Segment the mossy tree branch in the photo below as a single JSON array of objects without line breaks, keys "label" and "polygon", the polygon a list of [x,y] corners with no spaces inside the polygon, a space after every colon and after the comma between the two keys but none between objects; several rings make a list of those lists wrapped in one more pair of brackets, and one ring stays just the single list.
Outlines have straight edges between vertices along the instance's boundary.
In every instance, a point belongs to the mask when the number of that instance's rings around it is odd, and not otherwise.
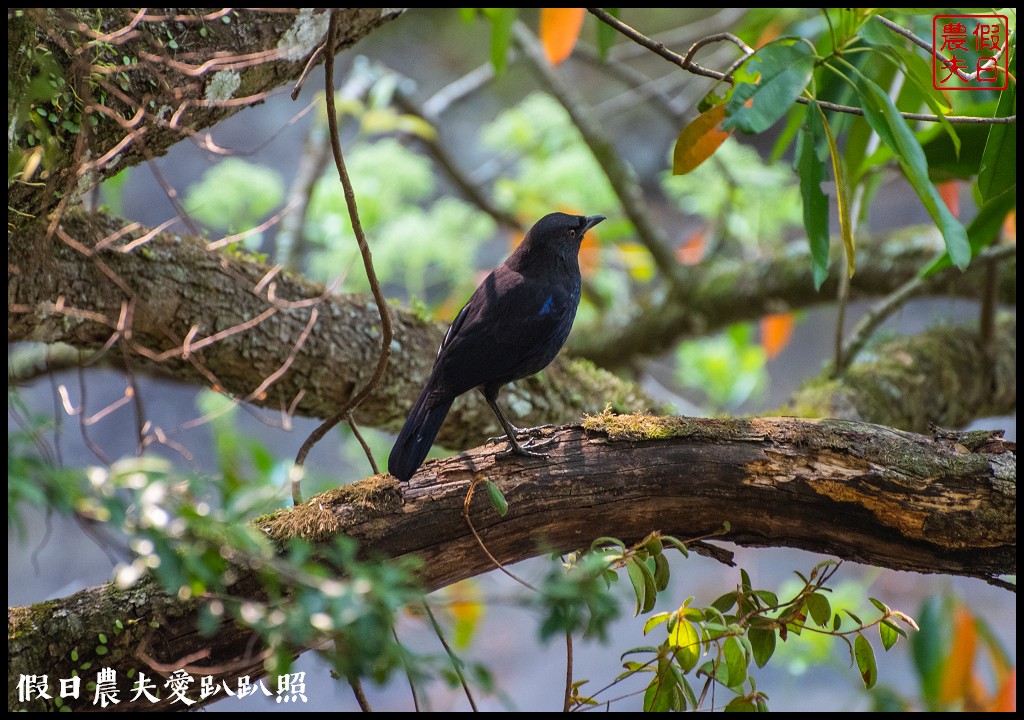
[{"label": "mossy tree branch", "polygon": [[[425,465],[408,485],[382,475],[314,497],[305,504],[259,520],[257,526],[278,542],[298,536],[320,544],[341,533],[357,540],[366,551],[397,557],[413,554],[424,559],[420,580],[428,592],[493,568],[462,518],[463,501],[473,480],[483,476],[500,485],[511,511],[501,518],[481,492],[470,504],[471,521],[492,554],[504,564],[552,551],[583,547],[602,534],[633,542],[656,530],[683,538],[715,535],[727,520],[732,529],[721,538],[741,545],[794,547],[888,568],[989,578],[1016,572],[1015,445],[990,432],[930,438],[863,423],[785,419],[713,420],[604,415],[590,418],[584,426],[554,430],[548,459],[496,459],[494,444]],[[263,673],[259,647],[250,632],[227,623],[209,638],[196,632],[196,601],[180,602],[145,582],[132,589],[94,588],[60,600],[9,610],[9,709],[20,672],[64,677],[86,657],[99,631],[109,636],[103,664],[123,672],[139,668],[142,656],[170,665],[190,656],[194,673],[205,667],[219,681]],[[260,592],[243,567],[235,590],[240,594]],[[180,708],[143,701],[120,704],[115,710]],[[112,619],[120,619],[126,630],[111,636]],[[80,648],[77,663],[69,659],[73,647]]]},{"label": "mossy tree branch", "polygon": [[[379,315],[371,297],[359,295],[331,295],[320,285],[236,253],[209,250],[205,241],[164,231],[127,252],[125,248],[146,235],[144,227],[123,234],[129,223],[112,216],[73,209],[65,214],[56,237],[48,241],[42,222],[15,237],[9,245],[8,340],[66,344],[94,352],[113,342],[128,345],[135,370],[218,387],[231,395],[265,407],[321,418],[331,417],[372,372],[379,350]],[[502,399],[519,425],[561,422],[603,410],[608,403],[624,413],[658,409],[634,384],[581,362],[562,357],[540,375],[516,384]],[[392,362],[380,385],[355,414],[360,424],[388,428],[400,424],[429,371],[445,327],[407,311],[394,309],[395,327]],[[458,400],[438,441],[449,447],[468,448],[497,431],[492,411],[476,392]],[[93,250],[107,238],[116,238],[100,251]],[[285,367],[273,383],[265,382]]]},{"label": "mossy tree branch", "polygon": [[[199,9],[147,8],[142,11],[114,8],[28,8],[9,13],[8,41],[9,79],[8,113],[11,150],[25,153],[25,170],[35,149],[46,147],[45,158],[31,177],[22,177],[9,186],[9,206],[17,209],[16,221],[42,216],[57,206],[60,198],[85,191],[125,168],[164,154],[171,145],[263,100],[268,91],[299,78],[308,56],[327,29],[327,15],[320,11],[289,9]],[[401,13],[401,9],[345,8],[337,51],[350,47],[368,33]],[[60,115],[41,128],[32,101],[40,84],[58,83]],[[49,101],[44,108],[53,115]]]},{"label": "mossy tree branch", "polygon": [[992,338],[984,339],[976,327],[938,327],[910,337],[895,338],[871,349],[870,358],[851,366],[838,381],[825,375],[805,383],[781,412],[807,417],[829,417],[870,422],[925,433],[931,426],[962,427],[978,417],[1002,415],[1014,412],[1016,407],[1016,315],[1006,314],[999,318]]},{"label": "mossy tree branch", "polygon": [[[137,370],[223,388],[229,394],[263,406],[315,417],[327,418],[364,382],[379,349],[379,318],[369,297],[325,294],[322,286],[234,252],[210,251],[204,241],[164,230],[127,252],[126,248],[149,233],[116,217],[75,208],[65,214],[57,236],[47,240],[45,222],[34,223],[13,236],[9,245],[8,342],[63,343],[92,352],[114,340],[130,344]],[[809,293],[808,261],[800,258],[766,261],[765,268],[715,264],[694,273],[695,285],[688,303],[643,315],[616,337],[597,329],[580,327],[572,338],[576,349],[614,364],[682,335],[694,337],[730,321],[754,319],[783,303],[789,310],[816,302],[820,296]],[[601,411],[608,404],[621,413],[656,409],[655,404],[630,382],[563,357],[541,375],[515,384],[506,401],[517,425],[559,422]],[[397,310],[392,365],[382,384],[356,414],[361,424],[394,429],[428,373],[444,327],[411,313]],[[931,245],[917,236],[902,244],[883,240],[863,244],[854,284],[861,293],[882,293],[917,272]],[[920,406],[897,415],[865,414],[858,417],[907,429],[923,429],[922,424],[901,425],[906,412],[949,427],[991,413],[992,401],[982,393],[956,403],[944,393],[959,390],[957,385],[941,384],[930,387],[928,400],[959,409],[955,417]],[[466,449],[494,433],[492,412],[475,393],[459,400],[438,441],[447,447]],[[969,296],[979,292],[985,274],[971,272],[936,281],[935,291]],[[998,371],[1000,389],[1015,388],[1015,363],[1000,362],[985,370],[983,360],[971,377],[979,378]],[[961,360],[959,344],[941,343],[930,346],[938,361],[955,368]],[[1000,297],[1015,294],[1015,262],[1003,263]],[[878,389],[879,375],[862,373],[858,391],[871,398]],[[837,405],[820,405],[822,413],[851,417]],[[288,370],[265,388],[262,383],[284,366]],[[801,401],[799,415],[820,406]],[[200,343],[219,332],[223,337],[205,346]],[[617,357],[603,347],[601,337],[609,348],[620,348]],[[1009,395],[1001,390],[997,401],[1004,404]],[[1002,349],[991,357],[1007,357]]]}]

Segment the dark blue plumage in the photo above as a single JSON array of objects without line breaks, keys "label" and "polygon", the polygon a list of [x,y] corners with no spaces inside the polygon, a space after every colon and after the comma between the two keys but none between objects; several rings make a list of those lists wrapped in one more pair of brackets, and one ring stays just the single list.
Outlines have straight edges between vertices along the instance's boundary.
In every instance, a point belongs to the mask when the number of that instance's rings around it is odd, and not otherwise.
[{"label": "dark blue plumage", "polygon": [[519,246],[505,262],[489,274],[457,316],[442,341],[431,374],[397,438],[388,461],[389,473],[406,482],[423,462],[455,398],[476,387],[481,390],[509,438],[509,452],[536,456],[519,445],[515,437],[517,429],[506,419],[495,401],[503,385],[539,372],[553,360],[569,335],[580,299],[581,283],[578,254],[584,232],[606,218],[599,216],[586,217],[553,212],[536,222]]}]

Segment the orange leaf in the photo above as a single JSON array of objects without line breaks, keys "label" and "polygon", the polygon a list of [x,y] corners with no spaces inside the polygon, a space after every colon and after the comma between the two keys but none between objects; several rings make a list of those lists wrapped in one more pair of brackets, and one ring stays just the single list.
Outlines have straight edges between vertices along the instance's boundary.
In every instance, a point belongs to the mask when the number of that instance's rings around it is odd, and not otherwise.
[{"label": "orange leaf", "polygon": [[689,173],[710,157],[732,133],[720,129],[719,125],[725,119],[726,105],[723,103],[712,108],[703,113],[681,131],[676,142],[673,154],[673,175],[683,175]]},{"label": "orange leaf", "polygon": [[1005,677],[990,705],[984,710],[992,712],[1016,712],[1016,673],[1014,669]]},{"label": "orange leaf", "polygon": [[1003,224],[1003,231],[1004,235],[1008,241],[1015,242],[1016,238],[1016,226],[1015,221],[1016,215],[1015,210],[1011,210]]},{"label": "orange leaf", "polygon": [[766,315],[760,320],[761,343],[768,359],[774,358],[787,346],[791,338],[794,326],[794,317],[792,313]]},{"label": "orange leaf", "polygon": [[707,241],[707,227],[702,227],[695,231],[677,248],[676,253],[677,260],[684,265],[690,265],[697,264],[703,257],[706,249]]},{"label": "orange leaf", "polygon": [[525,233],[517,231],[513,231],[509,236],[508,243],[509,252],[514,251],[521,243],[525,237]]},{"label": "orange leaf", "polygon": [[754,47],[758,49],[779,37],[782,33],[782,26],[777,22],[773,20],[767,23],[758,38],[754,43]]},{"label": "orange leaf", "polygon": [[579,36],[585,14],[585,8],[541,8],[540,19],[540,40],[550,62],[554,65],[558,65],[570,55]]},{"label": "orange leaf", "polygon": [[954,180],[942,182],[937,185],[939,193],[948,208],[955,218],[959,219],[960,215],[959,190],[959,184]]},{"label": "orange leaf", "polygon": [[600,266],[600,245],[595,229],[589,229],[585,235],[581,243],[579,254],[579,260],[582,277],[590,277]]},{"label": "orange leaf", "polygon": [[972,669],[977,651],[977,633],[974,618],[969,610],[961,605],[956,607],[952,620],[952,646],[946,662],[939,693],[940,702],[946,705],[962,702],[973,695]]}]

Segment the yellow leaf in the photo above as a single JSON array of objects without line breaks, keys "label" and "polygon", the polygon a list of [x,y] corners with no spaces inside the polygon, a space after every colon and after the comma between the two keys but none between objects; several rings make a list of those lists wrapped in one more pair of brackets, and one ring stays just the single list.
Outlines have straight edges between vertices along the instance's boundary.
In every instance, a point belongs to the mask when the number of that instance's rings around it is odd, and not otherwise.
[{"label": "yellow leaf", "polygon": [[851,278],[855,274],[855,245],[850,214],[850,197],[843,162],[836,141],[823,110],[819,105],[815,104],[821,117],[829,147],[836,187],[836,196],[839,213],[840,229],[847,257],[848,273]]},{"label": "yellow leaf", "polygon": [[580,34],[585,14],[585,8],[541,8],[540,19],[540,40],[550,62],[554,65],[558,65],[570,55]]},{"label": "yellow leaf", "polygon": [[701,114],[682,131],[677,139],[673,154],[673,175],[683,175],[689,173],[710,157],[725,140],[730,136],[731,132],[721,130],[719,126],[725,117],[726,105],[723,103],[712,108]]}]

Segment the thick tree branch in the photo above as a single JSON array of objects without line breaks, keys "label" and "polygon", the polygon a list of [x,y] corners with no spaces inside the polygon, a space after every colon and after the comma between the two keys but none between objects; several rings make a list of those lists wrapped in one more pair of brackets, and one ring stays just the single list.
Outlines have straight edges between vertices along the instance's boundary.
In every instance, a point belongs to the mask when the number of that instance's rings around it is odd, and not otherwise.
[{"label": "thick tree branch", "polygon": [[[570,352],[592,360],[601,367],[616,368],[634,361],[640,352],[652,357],[671,348],[679,340],[702,336],[737,322],[833,301],[841,274],[833,271],[819,290],[814,292],[809,250],[804,246],[758,261],[720,259],[696,269],[685,286],[675,286],[658,306],[640,308],[613,327],[587,328],[570,339]],[[933,228],[907,228],[894,235],[864,238],[858,242],[857,273],[850,279],[852,299],[887,295],[918,277],[921,268],[933,260],[940,251],[941,240]],[[919,296],[927,294],[979,298],[985,287],[986,263],[973,263],[965,273],[951,268],[923,279],[914,293]],[[1016,305],[1016,266],[1015,253],[999,262],[996,292],[1001,304]]]},{"label": "thick tree branch", "polygon": [[[341,533],[358,540],[365,550],[396,557],[414,554],[425,560],[420,580],[431,591],[493,568],[461,517],[464,498],[473,480],[484,476],[498,484],[510,503],[510,512],[502,519],[479,492],[469,508],[474,526],[498,561],[510,563],[546,552],[584,547],[603,534],[634,542],[655,529],[684,538],[715,534],[727,520],[732,530],[723,539],[742,545],[794,547],[894,569],[957,574],[988,579],[1016,572],[1016,447],[991,432],[930,438],[863,423],[785,419],[709,420],[605,415],[589,419],[585,426],[554,430],[548,459],[496,460],[494,444],[425,465],[408,485],[381,475],[329,492],[257,522],[276,541],[298,536],[320,544]],[[139,668],[141,654],[171,666],[193,656],[192,671],[224,679],[263,673],[259,648],[248,631],[226,624],[213,637],[201,638],[195,628],[195,602],[181,603],[145,583],[129,591],[97,587],[57,601],[9,610],[9,709],[19,673],[69,676],[73,665],[86,661],[99,631],[109,638],[103,665],[123,672]],[[254,582],[242,574],[237,591],[256,592]],[[146,699],[141,705],[122,703],[116,710],[153,709]],[[111,619],[120,619],[126,631],[111,635]],[[69,659],[73,647],[80,648],[76,664]]]},{"label": "thick tree branch", "polygon": [[[47,241],[44,224],[36,224],[9,244],[8,341],[60,342],[93,351],[118,342],[128,343],[139,370],[219,387],[231,395],[259,405],[322,418],[331,417],[370,376],[380,349],[380,318],[372,299],[362,295],[329,295],[320,284],[229,252],[210,251],[203,241],[162,232],[137,245],[146,234],[140,227],[124,233],[129,224],[116,217],[73,210],[64,215],[59,236]],[[514,385],[505,402],[518,424],[560,422],[603,410],[607,403],[623,411],[655,410],[655,404],[633,385],[585,363],[560,359],[540,375]],[[428,374],[445,328],[410,313],[396,310],[393,360],[379,388],[357,409],[356,420],[365,425],[388,428],[399,424]],[[471,393],[458,401],[438,441],[449,447],[471,447],[497,431],[492,412],[479,394]]]},{"label": "thick tree branch", "polygon": [[[165,153],[171,145],[263,100],[267,92],[299,77],[307,56],[327,28],[327,15],[318,10],[272,9],[208,11],[147,8],[142,13],[127,10],[87,8],[17,10],[9,20],[9,134],[14,147],[29,155],[49,133],[55,141],[39,172],[10,185],[8,205],[17,209],[21,218],[39,217],[54,208],[68,188],[80,193],[128,166]],[[17,106],[34,95],[28,90],[41,72],[43,84],[49,80],[45,73],[63,73],[61,79],[71,91],[61,101],[64,115],[51,127],[40,129],[29,105]],[[345,8],[337,50],[345,49],[388,20],[398,17],[402,9]],[[67,129],[76,125],[85,145],[80,152],[70,150],[77,144]],[[29,142],[26,134],[35,127],[36,145]]]},{"label": "thick tree branch", "polygon": [[[202,241],[162,231],[129,252],[123,250],[147,235],[145,227],[123,232],[129,224],[119,218],[76,210],[66,214],[60,231],[87,251],[107,239],[104,249],[89,256],[57,237],[47,241],[45,222],[28,226],[9,243],[8,342],[65,343],[94,353],[112,341],[131,343],[139,370],[217,386],[232,395],[266,407],[288,409],[305,416],[330,417],[365,379],[379,352],[379,318],[369,297],[324,295],[324,287],[235,254],[209,251]],[[613,367],[644,352],[662,351],[681,338],[701,335],[732,322],[814,304],[831,293],[812,294],[807,257],[797,254],[755,265],[722,261],[696,270],[687,299],[670,298],[657,310],[648,309],[617,331],[579,327],[571,339],[572,350]],[[558,422],[603,410],[606,403],[625,413],[654,407],[634,386],[607,374],[562,358],[542,374],[513,386],[509,406],[518,423]],[[387,428],[398,424],[428,373],[444,328],[407,312],[396,311],[396,350],[384,383],[356,413],[361,424]],[[897,241],[890,237],[865,241],[859,249],[860,268],[852,284],[857,295],[884,294],[913,277],[934,251],[930,236],[905,234]],[[446,447],[468,448],[494,432],[492,412],[475,393],[460,399],[439,440]],[[964,273],[952,272],[931,277],[930,292],[976,298],[986,279],[981,267]],[[999,296],[1004,303],[1015,303],[1015,260],[1000,263]],[[252,393],[288,362],[287,371],[257,395]],[[300,345],[314,308],[319,314],[307,339]],[[951,427],[961,422],[941,416],[926,418]],[[220,334],[220,339],[203,347],[202,340]],[[1015,382],[1015,362],[1008,369]]]},{"label": "thick tree branch", "polygon": [[831,417],[871,422],[925,433],[931,425],[962,427],[975,418],[1008,414],[1016,409],[1016,315],[1006,314],[997,321],[993,336],[987,342],[977,328],[959,327],[934,328],[918,335],[888,341],[873,349],[872,358],[849,367],[839,381],[826,376],[809,381],[793,398],[784,412],[813,417]]}]

